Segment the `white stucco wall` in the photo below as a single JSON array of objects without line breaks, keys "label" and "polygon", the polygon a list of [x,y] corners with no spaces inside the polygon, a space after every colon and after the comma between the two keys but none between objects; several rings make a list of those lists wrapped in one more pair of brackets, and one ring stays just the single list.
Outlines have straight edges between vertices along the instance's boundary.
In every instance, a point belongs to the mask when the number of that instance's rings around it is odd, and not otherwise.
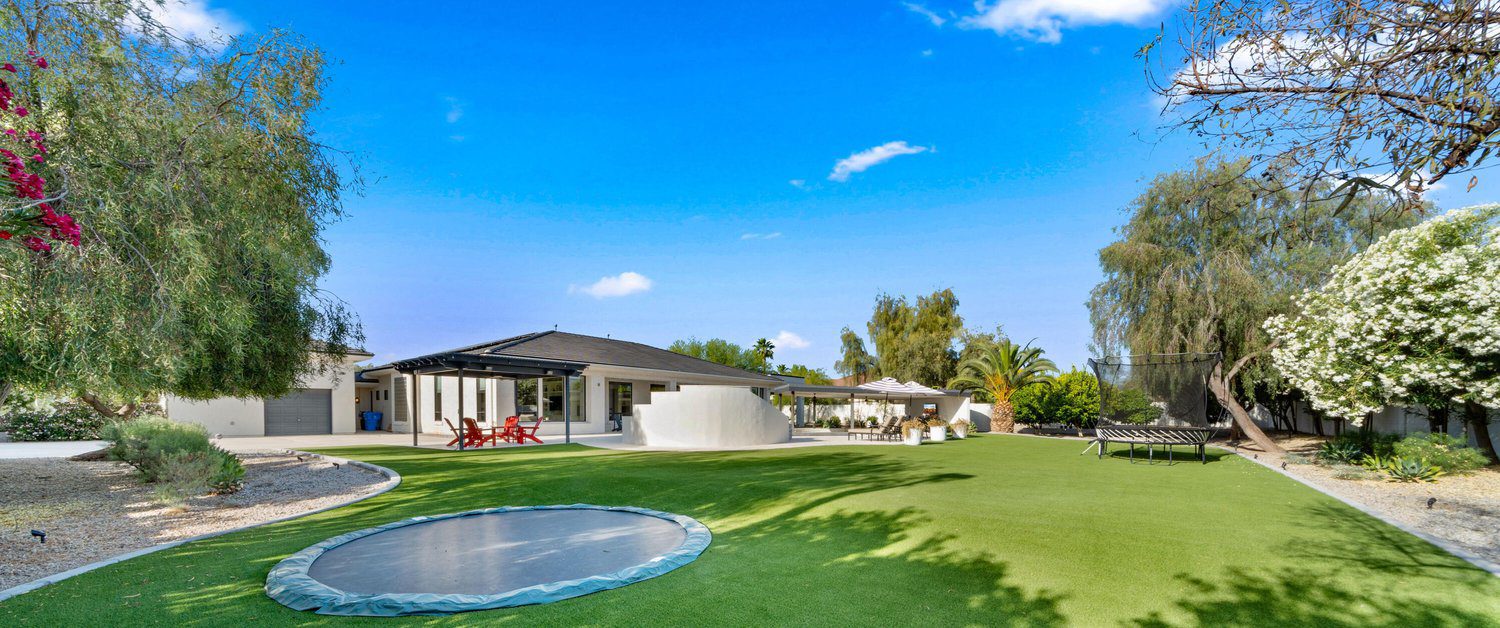
[{"label": "white stucco wall", "polygon": [[[185,399],[171,395],[162,395],[160,402],[167,417],[172,420],[203,425],[209,433],[230,436],[264,436],[264,401],[257,398],[240,399],[225,397],[201,401]],[[356,394],[352,364],[366,356],[351,356],[346,364],[327,368],[300,381],[297,388],[330,390],[333,434],[352,433],[356,430]]]},{"label": "white stucco wall", "polygon": [[624,421],[623,438],[626,443],[660,447],[703,448],[728,448],[781,443],[790,441],[790,428],[785,416],[767,401],[756,395],[749,388],[722,386],[688,385],[675,392],[660,392],[652,395],[652,403],[636,406],[634,416]]}]

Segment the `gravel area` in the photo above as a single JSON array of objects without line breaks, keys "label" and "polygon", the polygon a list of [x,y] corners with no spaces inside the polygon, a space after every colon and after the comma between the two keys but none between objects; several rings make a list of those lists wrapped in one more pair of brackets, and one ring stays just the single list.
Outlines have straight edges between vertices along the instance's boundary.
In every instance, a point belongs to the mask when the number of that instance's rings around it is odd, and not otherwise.
[{"label": "gravel area", "polygon": [[[1336,478],[1334,469],[1323,465],[1290,463],[1284,469],[1304,482],[1375,511],[1387,518],[1446,541],[1495,563],[1500,563],[1500,470],[1490,467],[1468,475],[1443,476],[1433,483],[1403,483],[1380,480],[1357,480]],[[1310,460],[1324,438],[1300,436],[1276,439],[1288,451]],[[1282,457],[1252,450],[1248,452],[1278,467],[1284,461]],[[1436,498],[1430,509],[1427,504],[1431,498]]]},{"label": "gravel area", "polygon": [[[165,508],[151,500],[151,487],[140,483],[129,466],[118,462],[57,459],[0,460],[0,590],[137,549],[203,534],[254,524],[321,508],[372,492],[386,481],[383,475],[348,465],[335,465],[322,459],[281,454],[241,454],[246,469],[244,489],[232,495],[195,497],[181,508]],[[47,532],[45,545],[29,534],[33,528]]]}]

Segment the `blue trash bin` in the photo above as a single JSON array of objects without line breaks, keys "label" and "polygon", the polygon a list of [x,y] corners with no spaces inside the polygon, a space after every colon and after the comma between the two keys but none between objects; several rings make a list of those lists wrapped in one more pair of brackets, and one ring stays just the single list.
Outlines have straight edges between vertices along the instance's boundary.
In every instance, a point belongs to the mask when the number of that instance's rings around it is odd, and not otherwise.
[{"label": "blue trash bin", "polygon": [[376,431],[381,429],[382,416],[382,412],[366,411],[361,414],[363,422],[363,429],[367,431]]}]

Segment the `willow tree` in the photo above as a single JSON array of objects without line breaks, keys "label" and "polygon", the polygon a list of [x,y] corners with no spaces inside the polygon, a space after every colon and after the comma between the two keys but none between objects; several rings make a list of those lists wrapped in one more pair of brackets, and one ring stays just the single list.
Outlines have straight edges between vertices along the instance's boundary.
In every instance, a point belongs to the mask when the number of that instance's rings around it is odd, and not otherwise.
[{"label": "willow tree", "polygon": [[1230,412],[1238,429],[1267,451],[1282,451],[1251,420],[1242,399],[1252,399],[1258,386],[1282,386],[1266,354],[1274,343],[1262,327],[1269,317],[1291,311],[1293,296],[1320,284],[1334,267],[1394,228],[1414,223],[1409,213],[1388,212],[1389,200],[1364,194],[1347,206],[1337,200],[1319,200],[1327,190],[1308,195],[1277,180],[1242,177],[1247,162],[1213,162],[1203,159],[1194,169],[1160,175],[1129,207],[1130,221],[1115,230],[1119,238],[1098,253],[1105,279],[1093,289],[1089,303],[1097,350],[1110,354],[1222,352],[1223,360],[1210,377],[1209,386],[1219,403]]},{"label": "willow tree", "polygon": [[925,296],[918,296],[914,302],[906,298],[882,294],[878,296],[867,329],[874,346],[880,374],[904,381],[915,381],[928,384],[946,381],[955,375],[958,359],[955,343],[963,332],[963,318],[957,313],[958,301],[952,289],[942,289]]},{"label": "willow tree", "polygon": [[[1422,191],[1455,176],[1467,175],[1469,187],[1500,146],[1500,10],[1491,0],[1197,0],[1185,8],[1176,46],[1148,45],[1142,52],[1157,59],[1155,87],[1164,98],[1169,124],[1197,135],[1212,149],[1263,156],[1263,165],[1274,163],[1289,183],[1304,191],[1353,199],[1361,189],[1384,188],[1397,193],[1387,207],[1420,208]],[[1320,185],[1329,178],[1342,180],[1338,186]]]},{"label": "willow tree", "polygon": [[317,288],[330,263],[322,247],[323,228],[341,215],[340,196],[347,186],[339,156],[317,142],[308,119],[318,107],[325,79],[322,53],[287,33],[273,32],[254,39],[207,42],[182,38],[155,20],[140,1],[107,1],[78,3],[8,2],[0,6],[0,58],[20,58],[32,50],[48,59],[53,71],[20,75],[14,88],[34,104],[30,114],[47,138],[50,164],[65,195],[54,204],[75,218],[84,234],[80,244],[39,255],[16,247],[0,247],[0,390],[15,385],[79,396],[105,414],[130,414],[136,402],[166,391],[191,398],[281,395],[318,366],[307,359],[311,352],[336,360],[360,339],[357,322],[341,303]]}]

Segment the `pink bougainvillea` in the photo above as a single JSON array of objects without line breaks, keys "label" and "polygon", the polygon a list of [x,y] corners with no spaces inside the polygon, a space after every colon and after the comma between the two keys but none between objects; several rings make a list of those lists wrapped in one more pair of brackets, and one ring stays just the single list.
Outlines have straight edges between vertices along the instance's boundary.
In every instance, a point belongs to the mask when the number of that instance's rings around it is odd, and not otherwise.
[{"label": "pink bougainvillea", "polygon": [[[58,212],[54,205],[61,197],[48,198],[46,177],[29,169],[46,163],[48,151],[43,131],[26,129],[22,125],[31,112],[24,106],[12,106],[16,96],[7,82],[0,78],[0,125],[6,126],[0,139],[0,160],[4,160],[5,176],[9,184],[9,199],[0,200],[0,241],[17,242],[38,253],[50,252],[53,246],[49,240],[79,246],[81,242],[81,229],[71,215]],[[49,68],[49,62],[35,51],[29,51],[30,64],[40,71]],[[17,73],[16,65],[5,62],[0,69],[6,72]]]}]

